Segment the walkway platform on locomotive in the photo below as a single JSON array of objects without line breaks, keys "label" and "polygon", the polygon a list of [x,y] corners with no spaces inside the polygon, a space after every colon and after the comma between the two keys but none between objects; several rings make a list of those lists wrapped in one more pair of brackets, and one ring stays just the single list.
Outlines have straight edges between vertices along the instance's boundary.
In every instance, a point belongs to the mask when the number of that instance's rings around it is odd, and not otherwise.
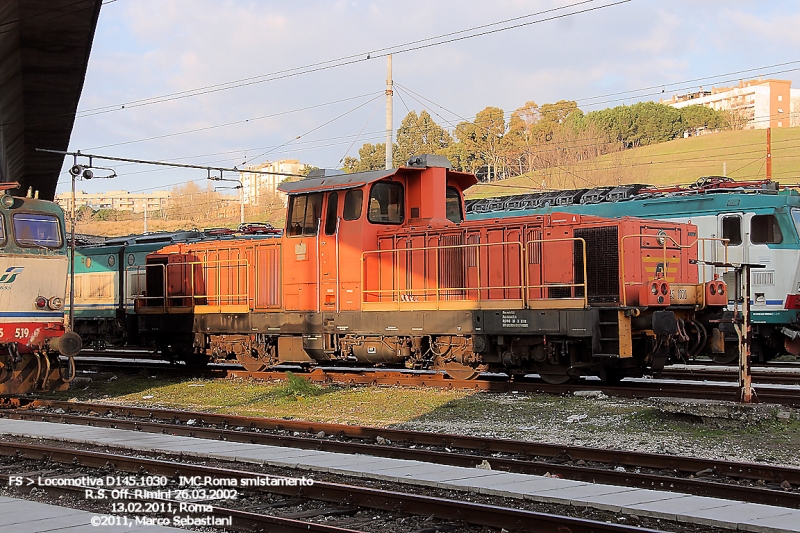
[{"label": "walkway platform on locomotive", "polygon": [[[764,533],[800,532],[800,510],[671,492],[608,485],[480,469],[440,465],[416,461],[262,445],[226,442],[125,430],[65,425],[43,422],[0,419],[0,432],[9,435],[120,447],[146,451],[263,464],[385,480],[408,485],[423,485],[552,503],[594,508],[631,515],[646,516],[702,525],[724,527],[736,530]],[[11,531],[1,521],[0,533]],[[14,513],[15,516],[34,516],[27,513]],[[8,513],[0,513],[8,521]]]},{"label": "walkway platform on locomotive", "polygon": [[93,517],[99,516],[103,513],[92,512],[37,502],[0,496],[0,533],[76,533],[96,530],[105,533],[164,533],[186,531],[182,529],[159,526],[149,526],[132,524],[115,526],[105,525],[98,527],[93,527],[91,523]]}]

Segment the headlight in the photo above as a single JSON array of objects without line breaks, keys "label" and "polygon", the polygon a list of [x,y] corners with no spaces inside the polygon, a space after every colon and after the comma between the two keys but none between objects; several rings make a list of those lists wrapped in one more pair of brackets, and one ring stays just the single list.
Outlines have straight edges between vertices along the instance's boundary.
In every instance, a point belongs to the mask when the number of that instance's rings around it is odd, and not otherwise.
[{"label": "headlight", "polygon": [[651,287],[651,291],[654,295],[658,294],[658,285],[655,283],[653,283]]},{"label": "headlight", "polygon": [[714,284],[710,284],[709,287],[709,291],[711,295],[715,295],[716,293],[716,285]]},{"label": "headlight", "polygon": [[725,286],[722,284],[721,283],[718,287],[718,294],[720,295],[724,295],[725,291]]},{"label": "headlight", "polygon": [[0,203],[3,207],[7,208],[11,208],[14,204],[14,197],[8,194],[3,194],[3,195],[0,199]]},{"label": "headlight", "polygon": [[48,301],[48,306],[53,310],[59,310],[63,307],[64,303],[62,298],[55,296]]},{"label": "headlight", "polygon": [[668,286],[665,282],[661,286],[661,293],[666,296],[668,292],[669,291]]}]

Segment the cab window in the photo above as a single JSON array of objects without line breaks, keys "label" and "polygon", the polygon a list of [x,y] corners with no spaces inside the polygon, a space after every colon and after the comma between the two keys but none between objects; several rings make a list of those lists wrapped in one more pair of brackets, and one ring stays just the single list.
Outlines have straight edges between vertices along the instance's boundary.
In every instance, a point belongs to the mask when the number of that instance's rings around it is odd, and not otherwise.
[{"label": "cab window", "polygon": [[797,232],[800,237],[800,208],[792,208],[791,211],[791,215]]},{"label": "cab window", "polygon": [[338,198],[338,193],[332,192],[328,197],[325,227],[325,235],[332,235],[335,233],[337,224]]},{"label": "cab window", "polygon": [[754,215],[751,220],[751,242],[754,244],[777,244],[782,242],[782,235],[776,215]]},{"label": "cab window", "polygon": [[453,187],[447,187],[446,194],[446,215],[447,219],[455,223],[461,223],[463,220],[462,208],[460,195],[457,189]]},{"label": "cab window", "polygon": [[368,220],[373,223],[384,224],[399,224],[403,222],[404,218],[404,206],[403,202],[404,190],[402,185],[398,183],[388,182],[380,182],[373,185],[370,192],[369,201]]},{"label": "cab window", "polygon": [[12,217],[13,230],[16,242],[21,246],[34,247],[59,248],[62,244],[59,220],[56,216],[44,214],[20,213],[15,213]]},{"label": "cab window", "polygon": [[353,189],[355,190],[350,190],[346,193],[344,205],[343,218],[348,221],[357,220],[361,217],[363,200],[363,191],[360,189]]},{"label": "cab window", "polygon": [[741,217],[737,216],[727,216],[722,219],[722,239],[728,239],[728,245],[734,246],[742,244]]},{"label": "cab window", "polygon": [[1,214],[0,217],[0,245],[4,245],[6,242],[5,223],[4,218]]},{"label": "cab window", "polygon": [[290,236],[314,236],[317,234],[319,221],[321,216],[322,193],[315,193],[311,194],[292,196],[290,200],[287,233]]}]

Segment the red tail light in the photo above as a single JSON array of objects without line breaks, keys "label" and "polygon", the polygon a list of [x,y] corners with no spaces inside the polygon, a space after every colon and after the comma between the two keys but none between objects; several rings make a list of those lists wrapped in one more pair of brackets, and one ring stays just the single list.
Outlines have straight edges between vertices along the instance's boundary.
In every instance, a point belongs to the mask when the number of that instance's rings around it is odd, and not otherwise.
[{"label": "red tail light", "polygon": [[706,282],[706,292],[705,301],[706,305],[717,306],[726,305],[728,302],[728,298],[726,294],[726,286],[724,282],[716,281]]}]

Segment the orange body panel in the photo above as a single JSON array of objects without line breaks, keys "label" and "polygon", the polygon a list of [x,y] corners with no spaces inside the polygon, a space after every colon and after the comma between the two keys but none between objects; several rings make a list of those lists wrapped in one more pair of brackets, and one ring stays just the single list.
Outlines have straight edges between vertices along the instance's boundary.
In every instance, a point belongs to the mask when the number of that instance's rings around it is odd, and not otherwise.
[{"label": "orange body panel", "polygon": [[[305,201],[305,218],[294,216],[282,238],[250,238],[171,245],[152,258],[152,263],[166,263],[168,306],[243,306],[256,311],[332,312],[364,310],[364,305],[389,304],[405,309],[427,309],[447,305],[481,306],[509,302],[510,307],[542,307],[538,302],[571,301],[576,307],[591,304],[638,306],[668,304],[650,296],[648,281],[655,280],[678,284],[697,284],[697,269],[689,266],[697,257],[694,225],[628,218],[616,219],[558,213],[547,215],[452,223],[446,208],[445,196],[456,190],[460,203],[463,186],[471,183],[462,175],[442,168],[400,169],[372,183],[309,194],[316,197]],[[379,206],[370,191],[381,182],[403,187],[405,203]],[[347,214],[345,197],[353,190],[361,191],[360,205],[352,204]],[[399,213],[401,223],[393,224],[386,221]]]}]

